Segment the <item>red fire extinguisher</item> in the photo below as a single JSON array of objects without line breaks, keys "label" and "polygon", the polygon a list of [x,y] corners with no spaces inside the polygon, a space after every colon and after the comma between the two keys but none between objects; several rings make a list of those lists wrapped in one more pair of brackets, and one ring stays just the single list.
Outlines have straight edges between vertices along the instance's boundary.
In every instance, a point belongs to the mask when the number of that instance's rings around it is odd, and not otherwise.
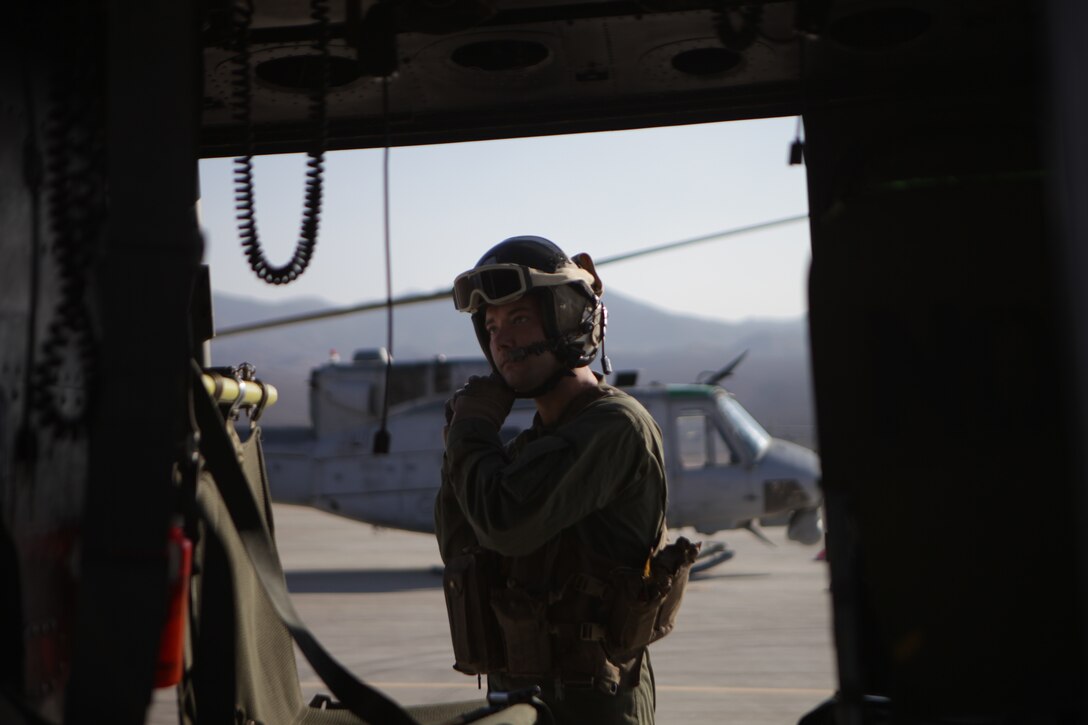
[{"label": "red fire extinguisher", "polygon": [[167,544],[169,563],[169,596],[167,614],[161,634],[154,684],[156,688],[175,686],[180,682],[182,673],[186,626],[188,615],[189,581],[191,569],[192,549],[191,541],[186,537],[180,525],[173,525],[169,530]]}]

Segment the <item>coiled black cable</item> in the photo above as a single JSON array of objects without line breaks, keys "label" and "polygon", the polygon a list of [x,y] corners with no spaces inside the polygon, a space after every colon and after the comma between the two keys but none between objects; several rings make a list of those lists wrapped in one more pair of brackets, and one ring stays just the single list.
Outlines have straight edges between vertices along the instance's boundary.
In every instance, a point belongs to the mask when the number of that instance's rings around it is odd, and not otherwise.
[{"label": "coiled black cable", "polygon": [[252,0],[237,0],[233,5],[237,52],[232,73],[233,81],[234,119],[243,125],[245,134],[245,155],[234,158],[234,175],[236,216],[241,244],[250,267],[259,278],[270,284],[280,285],[292,282],[306,270],[313,256],[319,229],[323,192],[324,152],[327,141],[327,92],[329,84],[329,9],[327,0],[311,0],[311,18],[317,26],[317,38],[313,46],[320,60],[319,82],[311,90],[309,112],[315,128],[312,148],[308,153],[304,206],[299,238],[292,258],[283,266],[272,266],[264,256],[257,227],[253,174],[254,136],[252,117],[251,59],[249,49],[249,35],[254,10]]},{"label": "coiled black cable", "polygon": [[[70,7],[61,31],[68,37],[50,72],[49,107],[45,129],[44,189],[57,281],[57,303],[32,375],[31,402],[45,424],[61,437],[77,435],[85,426],[93,406],[91,398],[98,367],[97,347],[86,299],[87,275],[104,226],[106,212],[104,142],[103,69],[105,58],[93,39],[105,37],[96,29],[104,23],[97,5],[80,3]],[[75,357],[74,383],[68,396],[62,394],[64,364]]]}]

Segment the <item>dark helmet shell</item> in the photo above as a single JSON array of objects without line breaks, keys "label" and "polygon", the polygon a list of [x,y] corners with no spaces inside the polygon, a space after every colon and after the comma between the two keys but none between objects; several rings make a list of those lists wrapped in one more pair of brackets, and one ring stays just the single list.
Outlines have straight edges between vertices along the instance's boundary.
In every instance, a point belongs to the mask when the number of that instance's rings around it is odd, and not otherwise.
[{"label": "dark helmet shell", "polygon": [[562,265],[572,262],[565,253],[556,245],[548,239],[537,236],[516,236],[504,240],[487,251],[477,262],[476,267],[491,264],[517,264],[545,272],[556,272]]},{"label": "dark helmet shell", "polygon": [[[589,365],[595,358],[604,338],[606,313],[598,295],[583,283],[573,283],[550,287],[539,287],[529,291],[540,298],[545,335],[564,367],[573,368]],[[476,266],[496,264],[516,264],[543,272],[554,273],[564,266],[576,264],[556,244],[542,237],[525,235],[508,238],[491,248],[481,257]],[[494,366],[490,351],[490,336],[483,325],[487,309],[484,305],[472,315],[475,332],[482,350],[489,362]]]}]

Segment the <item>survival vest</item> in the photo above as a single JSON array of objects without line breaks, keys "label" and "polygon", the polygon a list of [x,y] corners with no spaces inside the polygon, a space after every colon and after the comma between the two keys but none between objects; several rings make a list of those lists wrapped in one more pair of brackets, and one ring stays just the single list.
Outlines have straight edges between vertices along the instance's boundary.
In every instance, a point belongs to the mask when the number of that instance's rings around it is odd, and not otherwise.
[{"label": "survival vest", "polygon": [[529,557],[507,558],[481,547],[471,547],[449,561],[444,573],[444,589],[455,657],[455,669],[470,675],[501,673],[520,678],[557,679],[569,686],[592,687],[609,694],[637,685],[644,647],[672,631],[691,567],[701,546],[682,537],[668,546],[664,524],[641,572],[596,555],[580,543],[576,530],[571,527]]}]

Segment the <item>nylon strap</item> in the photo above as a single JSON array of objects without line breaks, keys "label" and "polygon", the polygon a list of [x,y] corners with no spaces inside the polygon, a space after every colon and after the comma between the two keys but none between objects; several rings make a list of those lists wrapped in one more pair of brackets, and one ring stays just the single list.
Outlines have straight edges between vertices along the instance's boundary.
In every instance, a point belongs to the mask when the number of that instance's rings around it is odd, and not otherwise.
[{"label": "nylon strap", "polygon": [[269,533],[262,522],[259,510],[237,456],[235,447],[227,432],[225,423],[214,402],[201,385],[198,377],[194,389],[195,414],[200,431],[200,448],[209,469],[259,581],[271,604],[310,664],[340,702],[355,715],[368,722],[384,725],[420,725],[400,707],[381,693],[358,680],[328,653],[302,622],[289,597],[280,561]]}]

